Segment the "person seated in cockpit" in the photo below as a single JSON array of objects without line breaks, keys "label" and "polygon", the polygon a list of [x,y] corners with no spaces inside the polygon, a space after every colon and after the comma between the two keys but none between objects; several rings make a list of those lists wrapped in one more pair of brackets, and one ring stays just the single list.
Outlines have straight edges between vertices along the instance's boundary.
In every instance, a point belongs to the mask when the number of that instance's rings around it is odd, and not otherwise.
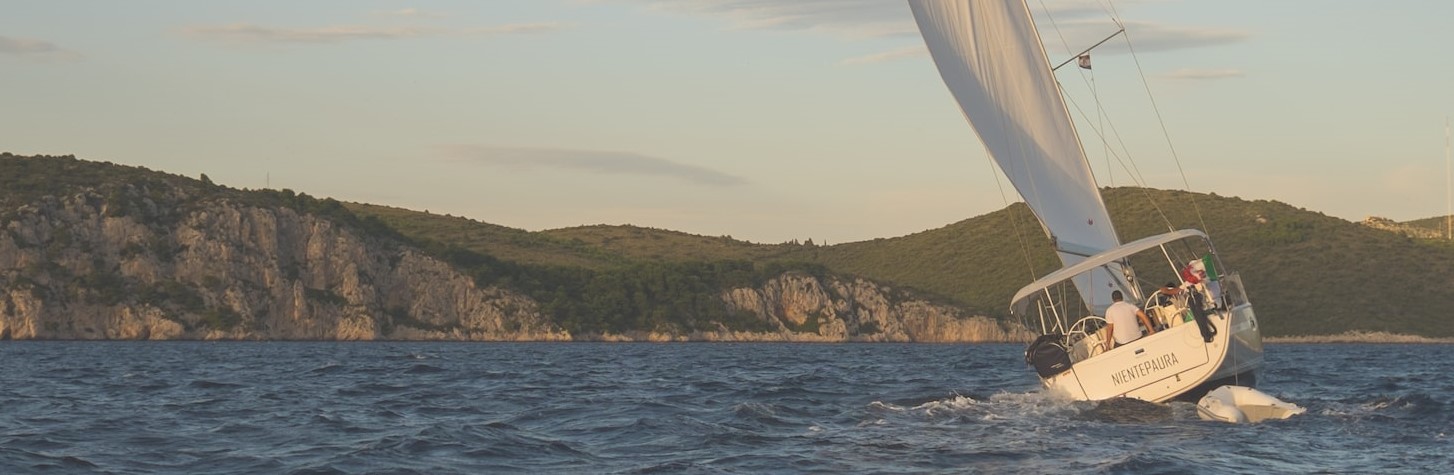
[{"label": "person seated in cockpit", "polygon": [[1173,327],[1184,321],[1182,313],[1184,305],[1179,305],[1179,300],[1183,298],[1184,289],[1179,286],[1174,282],[1168,282],[1156,292],[1155,297],[1154,318],[1162,329]]},{"label": "person seated in cockpit", "polygon": [[1158,290],[1156,298],[1157,305],[1164,307],[1173,305],[1175,301],[1174,299],[1181,293],[1182,289],[1174,282],[1168,282],[1163,287]]},{"label": "person seated in cockpit", "polygon": [[1138,325],[1138,321],[1145,326],[1148,335],[1156,333],[1156,329],[1144,312],[1136,306],[1123,301],[1123,294],[1119,289],[1111,292],[1112,305],[1106,309],[1106,332],[1112,337],[1104,339],[1104,350],[1108,351],[1117,346],[1124,345],[1142,337],[1142,333]]}]

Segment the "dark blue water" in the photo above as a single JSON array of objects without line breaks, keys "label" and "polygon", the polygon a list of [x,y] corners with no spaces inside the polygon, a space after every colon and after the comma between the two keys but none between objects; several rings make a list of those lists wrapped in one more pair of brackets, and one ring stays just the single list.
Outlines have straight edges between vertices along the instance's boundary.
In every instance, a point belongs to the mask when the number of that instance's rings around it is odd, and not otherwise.
[{"label": "dark blue water", "polygon": [[271,343],[137,342],[6,342],[0,345],[0,473],[59,472],[100,473],[946,473],[950,472],[1031,473],[1447,473],[1454,469],[1454,378],[1449,373],[1454,345],[1269,345],[1262,390],[1308,408],[1308,413],[1288,420],[1241,426],[1199,421],[1191,404],[1073,403],[1047,399],[1020,358],[1021,345]]}]

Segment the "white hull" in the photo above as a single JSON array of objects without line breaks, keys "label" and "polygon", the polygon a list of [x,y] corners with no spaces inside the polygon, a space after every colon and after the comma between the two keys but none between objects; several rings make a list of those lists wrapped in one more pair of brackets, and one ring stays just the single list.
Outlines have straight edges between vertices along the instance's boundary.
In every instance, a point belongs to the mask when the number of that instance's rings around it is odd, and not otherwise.
[{"label": "white hull", "polygon": [[[1193,399],[1211,388],[1203,386],[1228,379],[1246,387],[1255,384],[1255,373],[1263,365],[1263,348],[1257,321],[1250,304],[1242,304],[1227,311],[1211,313],[1208,317],[1218,332],[1211,342],[1204,342],[1195,323],[1181,324],[1099,354],[1093,354],[1072,364],[1069,370],[1041,380],[1048,390],[1061,396],[1077,400],[1099,400],[1117,397],[1129,397],[1154,402],[1162,402],[1185,396]],[[1084,354],[1100,343],[1091,337],[1077,346],[1076,351]]]}]

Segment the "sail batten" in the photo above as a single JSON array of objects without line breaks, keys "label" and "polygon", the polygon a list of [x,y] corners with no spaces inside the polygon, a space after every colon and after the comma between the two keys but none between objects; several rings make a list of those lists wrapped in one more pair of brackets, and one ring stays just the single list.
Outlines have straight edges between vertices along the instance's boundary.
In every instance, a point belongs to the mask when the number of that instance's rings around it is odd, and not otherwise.
[{"label": "sail batten", "polygon": [[[1093,254],[1117,247],[1119,243],[1029,11],[1023,0],[909,0],[910,7],[936,66],[962,112],[994,160],[1036,216],[1053,241],[1075,243],[1076,252],[1057,252],[1067,267],[1083,260],[1083,253]],[[1088,307],[1095,309],[1108,305],[1108,288],[1128,288],[1120,275],[1093,283],[1087,278],[1075,282]]]}]

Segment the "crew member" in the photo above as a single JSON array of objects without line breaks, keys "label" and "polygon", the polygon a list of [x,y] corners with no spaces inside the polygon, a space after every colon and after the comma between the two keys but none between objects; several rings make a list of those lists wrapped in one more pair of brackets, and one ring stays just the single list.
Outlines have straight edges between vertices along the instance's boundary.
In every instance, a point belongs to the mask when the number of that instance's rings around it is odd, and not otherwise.
[{"label": "crew member", "polygon": [[1108,351],[1116,346],[1127,344],[1141,337],[1142,333],[1137,324],[1138,318],[1150,334],[1154,334],[1156,330],[1148,317],[1142,310],[1131,304],[1124,301],[1123,293],[1119,290],[1115,290],[1110,294],[1113,304],[1106,309],[1107,333],[1113,338],[1105,338],[1105,350]]}]

